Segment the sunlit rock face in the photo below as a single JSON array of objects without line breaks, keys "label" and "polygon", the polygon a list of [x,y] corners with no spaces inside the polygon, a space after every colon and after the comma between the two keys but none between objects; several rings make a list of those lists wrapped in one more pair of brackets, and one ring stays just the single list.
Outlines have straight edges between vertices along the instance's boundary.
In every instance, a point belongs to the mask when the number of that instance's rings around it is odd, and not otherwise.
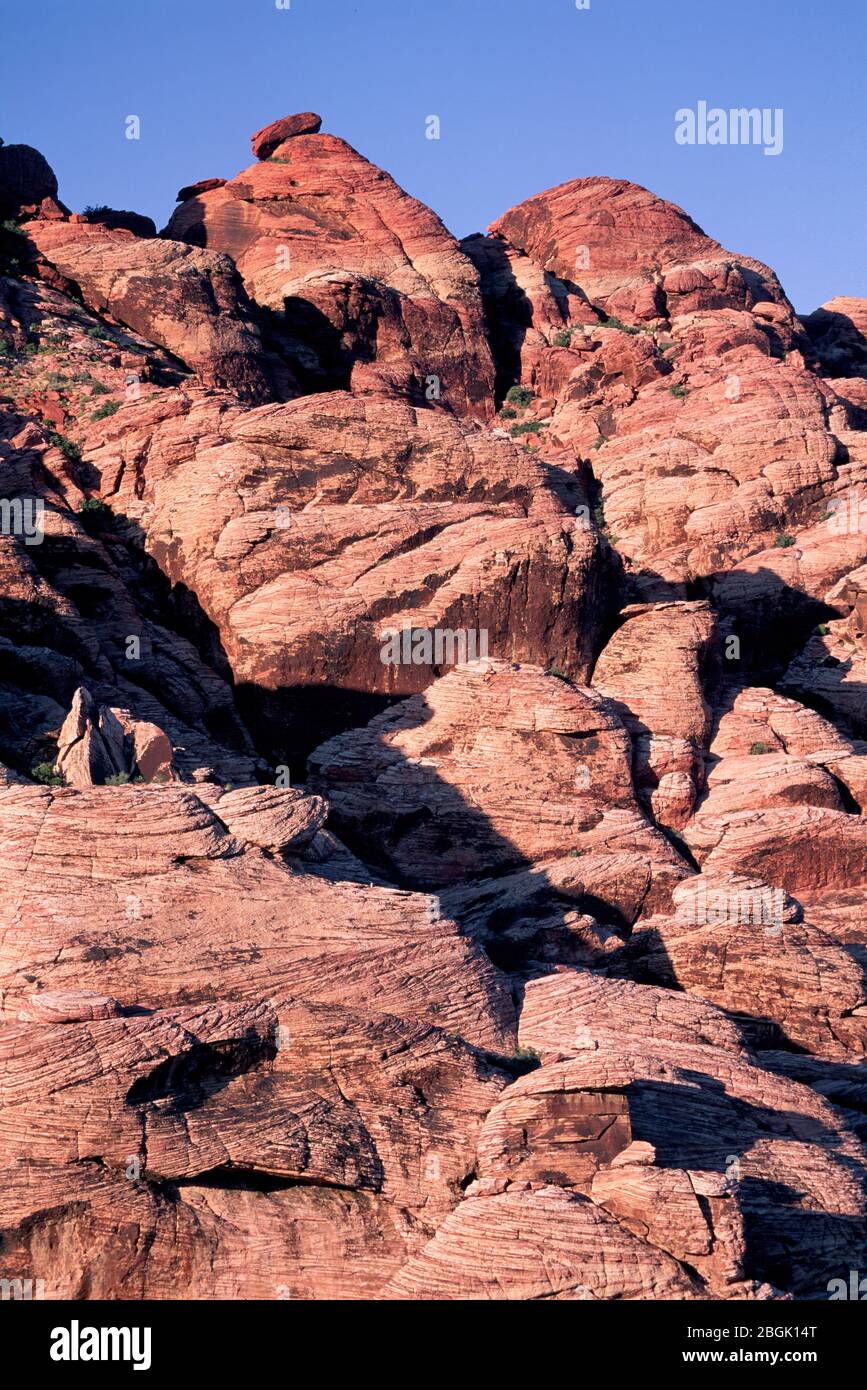
[{"label": "sunlit rock face", "polygon": [[865,1237],[867,778],[867,318],[862,300],[839,297],[799,320],[770,268],[724,249],[678,208],[623,180],[580,178],[533,196],[458,245],[433,213],[306,111],[266,123],[252,138],[254,164],[233,177],[193,168],[164,234],[133,210],[67,210],[47,161],[27,145],[0,152],[0,589],[0,1278],[74,1299],[822,1299],[842,1272],[862,1266]]}]

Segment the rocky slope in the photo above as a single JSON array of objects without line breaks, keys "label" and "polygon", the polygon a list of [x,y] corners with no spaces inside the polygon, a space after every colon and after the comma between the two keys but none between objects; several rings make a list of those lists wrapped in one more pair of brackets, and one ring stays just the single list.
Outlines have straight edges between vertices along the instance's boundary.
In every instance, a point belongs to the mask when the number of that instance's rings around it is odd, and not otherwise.
[{"label": "rocky slope", "polygon": [[164,233],[132,211],[70,212],[44,157],[27,146],[0,145],[0,1106],[0,1278],[40,1281],[46,1298],[771,1299],[818,1297],[862,1262],[867,1230],[867,391],[867,305],[839,297],[801,321],[769,267],[720,247],[680,209],[623,180],[579,179],[537,195],[458,245],[436,216],[307,112],[268,124],[252,137],[254,164],[234,177],[192,176]]}]

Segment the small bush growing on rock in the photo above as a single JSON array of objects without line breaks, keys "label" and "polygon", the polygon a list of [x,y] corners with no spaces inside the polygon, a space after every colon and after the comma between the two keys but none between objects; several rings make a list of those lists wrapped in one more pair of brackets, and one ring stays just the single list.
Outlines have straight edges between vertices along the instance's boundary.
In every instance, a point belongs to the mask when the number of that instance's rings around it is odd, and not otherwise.
[{"label": "small bush growing on rock", "polygon": [[100,326],[95,326],[87,329],[87,336],[100,341],[111,341],[111,334]]},{"label": "small bush growing on rock", "polygon": [[79,448],[74,442],[66,436],[54,431],[49,431],[48,440],[52,446],[60,448],[66,457],[72,462],[80,462],[81,457]]},{"label": "small bush growing on rock", "polygon": [[787,548],[793,546],[796,542],[794,537],[788,534],[781,533],[776,536],[774,543],[775,548]]},{"label": "small bush growing on rock", "polygon": [[92,413],[91,420],[96,421],[112,416],[120,407],[119,401],[109,400],[105,402]]},{"label": "small bush growing on rock", "polygon": [[109,394],[109,388],[100,382],[95,382],[91,391],[91,396],[104,395]]},{"label": "small bush growing on rock", "polygon": [[111,511],[100,498],[86,498],[79,507],[79,514],[85,530],[90,534],[99,534],[111,523],[112,517]]},{"label": "small bush growing on rock", "polygon": [[32,779],[37,782],[46,785],[57,786],[62,785],[62,780],[60,776],[55,773],[53,765],[48,762],[43,762],[32,766],[30,774]]},{"label": "small bush growing on rock", "polygon": [[688,394],[688,390],[685,385],[678,383],[669,388],[672,395],[679,399],[685,399]]},{"label": "small bush growing on rock", "polygon": [[643,331],[638,327],[628,325],[615,316],[609,316],[603,322],[602,326],[608,328],[616,329],[631,335],[635,335]]},{"label": "small bush growing on rock", "polygon": [[752,744],[750,748],[750,755],[760,755],[769,753],[773,750],[765,743],[760,741]]},{"label": "small bush growing on rock", "polygon": [[519,436],[525,434],[539,434],[543,429],[548,427],[546,422],[536,421],[526,421],[512,425],[509,432],[513,436]]},{"label": "small bush growing on rock", "polygon": [[126,772],[121,772],[110,776],[105,779],[105,786],[119,786],[127,784],[130,780],[130,774]]},{"label": "small bush growing on rock", "polygon": [[529,404],[533,397],[533,393],[529,388],[519,385],[514,385],[507,391],[505,399],[507,403],[522,408],[526,408]]},{"label": "small bush growing on rock", "polygon": [[572,330],[562,330],[556,333],[552,341],[554,346],[563,348],[570,346],[571,342]]},{"label": "small bush growing on rock", "polygon": [[7,275],[14,278],[21,274],[22,264],[21,256],[26,252],[26,235],[15,221],[5,220],[0,225],[0,275]]},{"label": "small bush growing on rock", "polygon": [[503,419],[515,419],[517,416],[517,412],[513,407],[503,406],[499,412],[500,417]]},{"label": "small bush growing on rock", "polygon": [[593,448],[597,450],[602,447],[607,440],[605,436],[601,433],[599,433],[596,440],[594,441]]},{"label": "small bush growing on rock", "polygon": [[816,629],[816,633],[823,636],[828,634],[829,630],[829,625],[826,623],[819,623]]}]

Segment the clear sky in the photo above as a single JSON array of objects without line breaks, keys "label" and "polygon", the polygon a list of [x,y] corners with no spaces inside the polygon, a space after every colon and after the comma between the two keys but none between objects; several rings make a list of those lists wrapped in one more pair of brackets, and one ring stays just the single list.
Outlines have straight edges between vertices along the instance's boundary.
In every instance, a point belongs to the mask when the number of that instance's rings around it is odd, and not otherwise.
[{"label": "clear sky", "polygon": [[[729,248],[771,263],[802,313],[838,293],[866,296],[867,110],[865,91],[867,0],[593,0],[581,11],[572,0],[288,0],[190,0],[0,0],[0,137],[40,148],[58,173],[61,198],[75,210],[102,203],[147,213],[164,226],[179,186],[207,176],[230,176],[251,162],[249,134],[288,112],[312,109],[323,115],[323,129],[342,136],[437,211],[456,236],[482,229],[502,211],[531,194],[570,178],[598,174],[628,178],[683,206],[703,228]],[[675,111],[702,101],[713,107],[783,108],[785,145],[778,156],[765,156],[760,146],[680,146],[674,141]],[[124,119],[134,113],[141,120],[141,140],[126,140]],[[440,140],[425,139],[425,117],[440,117]]]}]

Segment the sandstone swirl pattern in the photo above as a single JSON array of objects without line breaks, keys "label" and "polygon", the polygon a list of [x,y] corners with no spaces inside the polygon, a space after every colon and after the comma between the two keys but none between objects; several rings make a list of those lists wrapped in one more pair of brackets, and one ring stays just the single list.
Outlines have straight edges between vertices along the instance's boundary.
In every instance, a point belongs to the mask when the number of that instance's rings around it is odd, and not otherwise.
[{"label": "sandstone swirl pattern", "polygon": [[[867,1230],[867,446],[867,307],[841,296],[800,320],[769,267],[719,246],[680,209],[623,180],[578,179],[534,196],[459,244],[430,211],[306,111],[265,125],[253,137],[254,163],[235,176],[192,170],[165,232],[129,210],[70,213],[47,161],[26,145],[0,149],[0,253],[0,1142],[0,1279],[41,1279],[49,1299],[783,1299],[827,1296],[828,1282],[862,1266]],[[384,660],[389,632],[485,634],[475,659]]]}]

